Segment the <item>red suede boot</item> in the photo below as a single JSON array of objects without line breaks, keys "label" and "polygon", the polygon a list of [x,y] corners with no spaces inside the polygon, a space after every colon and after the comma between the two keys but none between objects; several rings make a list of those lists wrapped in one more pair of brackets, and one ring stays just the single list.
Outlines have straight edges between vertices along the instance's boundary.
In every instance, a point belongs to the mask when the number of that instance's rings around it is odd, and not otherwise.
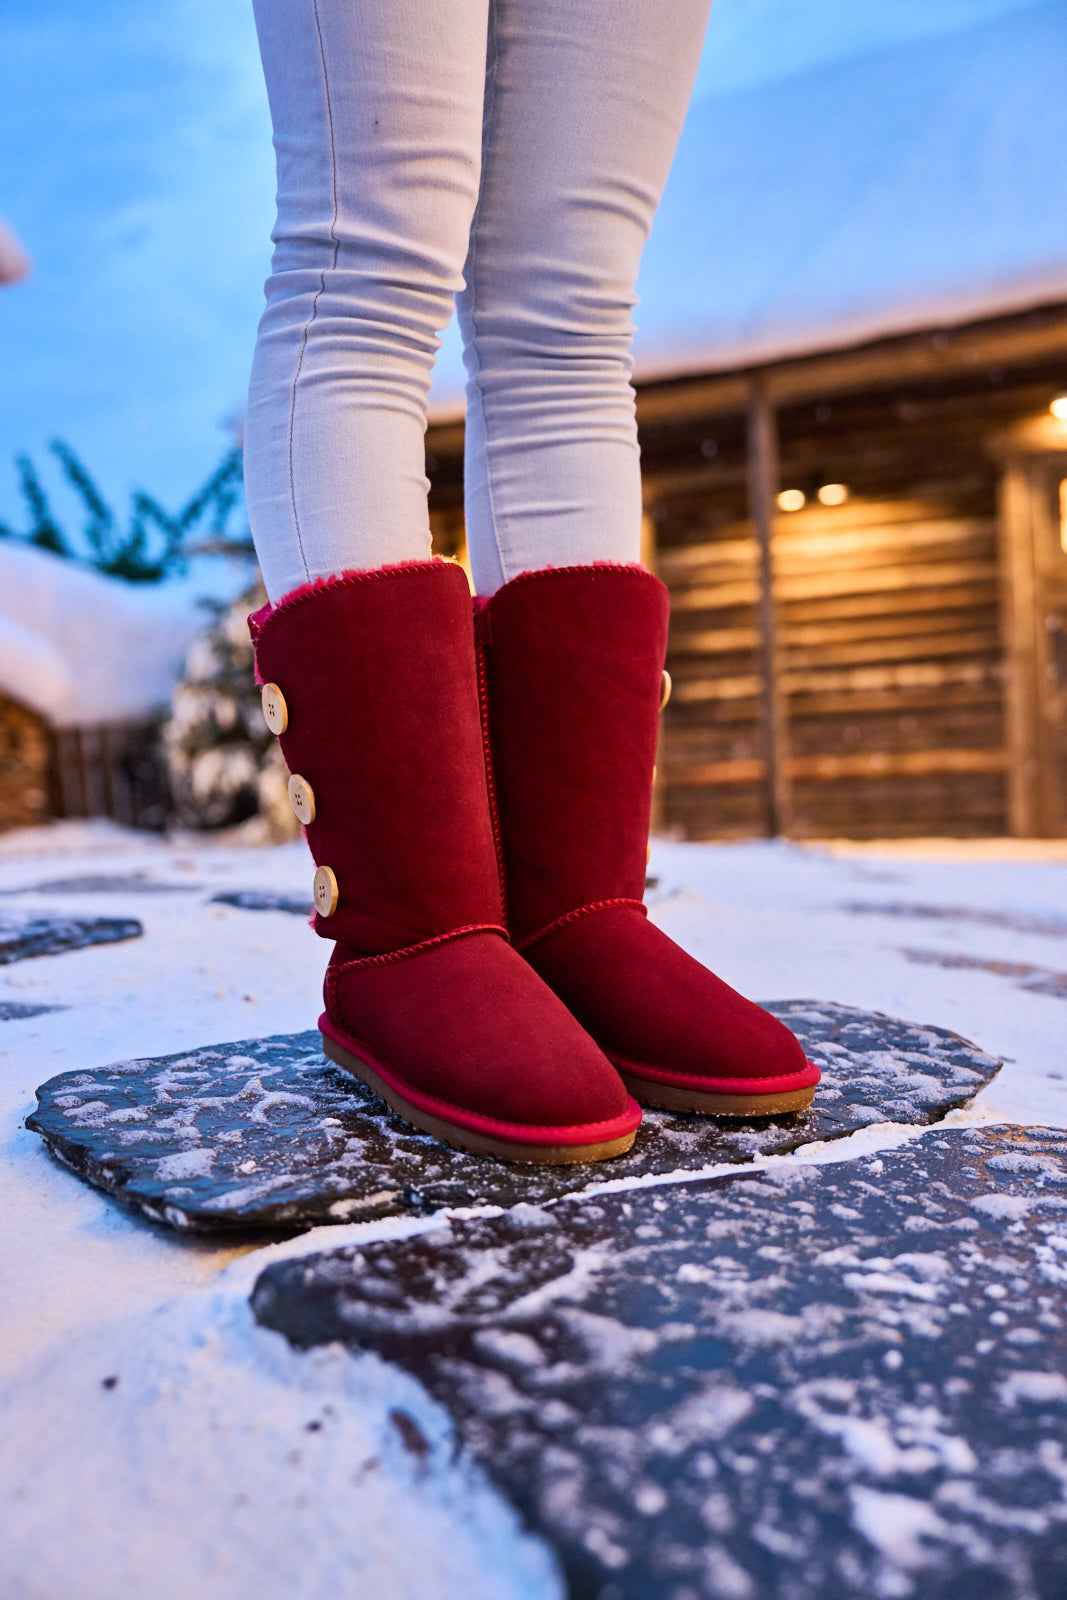
[{"label": "red suede boot", "polygon": [[504,931],[497,849],[490,815],[468,587],[459,567],[434,561],[341,575],[300,589],[250,618],[266,719],[279,738],[291,774],[290,795],[316,861],[314,929],[337,943],[327,969],[322,1030],[326,1055],[368,1084],[405,1119],[448,1143],[521,1162],[565,1163],[603,1159],[629,1149],[641,1116],[601,1051],[510,944]]},{"label": "red suede boot", "polygon": [[668,596],[665,587],[642,567],[603,565],[529,572],[506,584],[489,602],[476,602],[476,630],[487,682],[492,775],[504,847],[508,926],[513,942],[603,1049],[632,1093],[645,1104],[731,1116],[785,1113],[810,1104],[820,1075],[790,1031],[769,1013],[736,993],[647,921],[643,899],[654,758],[667,632]]}]

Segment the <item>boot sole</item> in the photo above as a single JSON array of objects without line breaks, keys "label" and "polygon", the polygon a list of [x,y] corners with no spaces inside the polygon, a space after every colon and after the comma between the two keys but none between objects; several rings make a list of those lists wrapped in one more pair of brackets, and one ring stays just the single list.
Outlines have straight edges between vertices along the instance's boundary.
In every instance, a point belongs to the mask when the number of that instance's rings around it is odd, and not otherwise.
[{"label": "boot sole", "polygon": [[450,1147],[476,1154],[493,1156],[512,1163],[536,1165],[567,1165],[603,1161],[626,1153],[632,1147],[637,1129],[613,1140],[581,1145],[535,1145],[498,1138],[445,1121],[411,1104],[385,1082],[364,1058],[344,1048],[326,1033],[322,1032],[324,1055],[368,1087],[405,1121]]},{"label": "boot sole", "polygon": [[806,1109],[813,1102],[817,1081],[797,1087],[764,1093],[746,1092],[711,1091],[660,1082],[635,1073],[629,1069],[633,1064],[608,1054],[628,1091],[639,1103],[656,1108],[724,1117],[761,1117],[787,1114]]}]

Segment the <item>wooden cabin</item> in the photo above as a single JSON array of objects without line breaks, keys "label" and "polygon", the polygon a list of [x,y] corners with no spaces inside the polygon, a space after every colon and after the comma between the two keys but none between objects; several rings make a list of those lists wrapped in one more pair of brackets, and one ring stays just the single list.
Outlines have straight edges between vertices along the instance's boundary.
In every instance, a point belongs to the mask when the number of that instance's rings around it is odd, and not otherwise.
[{"label": "wooden cabin", "polygon": [[[1067,9],[1041,4],[837,58],[699,100],[692,106],[640,271],[635,368],[649,560],[672,591],[669,667],[676,687],[663,716],[658,821],[690,838],[1067,834],[1067,421],[1049,410],[1067,386]],[[447,421],[446,398],[460,411],[461,365],[445,346],[437,421],[429,432],[435,517],[443,549],[462,541],[461,424]]]},{"label": "wooden cabin", "polygon": [[[672,615],[668,662],[675,689],[663,716],[658,819],[667,831],[697,840],[783,833],[797,838],[998,835],[1067,836],[1067,422],[1049,409],[1067,390],[1067,302],[961,326],[926,330],[761,365],[637,384],[649,562],[671,589]],[[462,424],[447,421],[430,429],[433,519],[439,548],[456,552],[462,545]]]},{"label": "wooden cabin", "polygon": [[31,825],[46,819],[51,813],[50,795],[52,783],[52,740],[47,723],[39,714],[0,694],[0,832]]},{"label": "wooden cabin", "polygon": [[0,540],[0,831],[66,817],[106,816],[131,826],[161,829],[172,809],[167,770],[159,739],[159,724],[192,639],[203,629],[203,615],[190,592],[173,587],[126,584],[16,539]]},{"label": "wooden cabin", "polygon": [[161,831],[173,811],[166,765],[159,742],[158,718],[58,729],[36,710],[0,693],[0,833],[61,818],[106,817],[132,827]]}]

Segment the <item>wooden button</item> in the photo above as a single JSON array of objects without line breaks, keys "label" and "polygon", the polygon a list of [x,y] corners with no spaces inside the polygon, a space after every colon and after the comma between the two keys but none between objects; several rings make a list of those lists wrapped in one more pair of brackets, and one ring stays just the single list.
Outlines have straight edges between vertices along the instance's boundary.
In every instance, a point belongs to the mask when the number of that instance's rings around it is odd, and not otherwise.
[{"label": "wooden button", "polygon": [[295,774],[288,779],[288,796],[293,810],[300,822],[306,827],[315,820],[316,806],[314,793],[309,783],[301,775]]},{"label": "wooden button", "polygon": [[650,863],[652,850],[651,846],[651,842],[649,839],[646,849],[646,866]]},{"label": "wooden button", "polygon": [[273,683],[266,683],[262,689],[261,699],[264,718],[270,731],[278,737],[285,732],[288,724],[288,712],[285,699],[279,687]]},{"label": "wooden button", "polygon": [[660,701],[660,711],[665,707],[670,698],[672,690],[672,679],[670,674],[665,668],[662,674]]},{"label": "wooden button", "polygon": [[327,918],[333,914],[337,906],[339,897],[339,888],[335,874],[329,866],[321,865],[316,871],[313,881],[313,894],[315,909],[322,917]]}]

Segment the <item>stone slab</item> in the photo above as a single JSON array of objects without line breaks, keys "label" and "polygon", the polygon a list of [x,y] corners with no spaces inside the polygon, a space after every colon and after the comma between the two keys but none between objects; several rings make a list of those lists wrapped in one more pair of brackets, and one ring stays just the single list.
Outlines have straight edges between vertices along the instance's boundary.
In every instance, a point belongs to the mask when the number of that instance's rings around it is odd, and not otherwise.
[{"label": "stone slab", "polygon": [[10,1001],[0,1001],[0,1021],[23,1020],[66,1008],[47,1004],[35,1004]]},{"label": "stone slab", "polygon": [[945,1129],[879,1157],[835,1164],[787,1163],[761,1173],[598,1195],[446,1224],[422,1235],[277,1263],[260,1274],[251,1299],[256,1318],[303,1349],[334,1340],[377,1353],[416,1376],[453,1415],[460,1439],[559,1556],[573,1600],[1061,1600],[1067,1593],[1067,1135],[1056,1130]]},{"label": "stone slab", "polygon": [[878,1121],[927,1125],[969,1100],[998,1071],[999,1063],[955,1034],[837,1005],[791,1000],[769,1006],[793,1028],[824,1073],[813,1107],[806,1114],[743,1123],[648,1109],[631,1153],[595,1166],[544,1168],[516,1166],[450,1149],[405,1124],[361,1084],[323,1058],[317,1031],[254,1040],[60,1075],[42,1086],[28,1125],[79,1175],[156,1221],[198,1232],[257,1229],[286,1230],[457,1206],[545,1201],[611,1179],[695,1171],[719,1163],[747,1163],[760,1154],[786,1152],[811,1141],[835,1139]]},{"label": "stone slab", "polygon": [[142,924],[134,919],[126,918],[65,916],[54,914],[15,915],[0,912],[0,966],[30,958],[55,954],[99,944],[119,942],[139,937],[143,934]]},{"label": "stone slab", "polygon": [[853,902],[845,902],[837,908],[852,915],[898,918],[908,920],[946,921],[1000,929],[1043,937],[1067,938],[1067,918],[977,908],[906,902]]},{"label": "stone slab", "polygon": [[309,918],[314,908],[310,898],[271,892],[250,890],[246,891],[223,891],[212,896],[210,903],[227,905],[235,908],[253,911],[274,910]]},{"label": "stone slab", "polygon": [[97,873],[53,879],[18,888],[0,890],[0,896],[6,897],[27,894],[104,894],[127,893],[160,894],[195,891],[203,887],[196,883],[179,883],[154,880],[141,873],[125,874],[101,874]]},{"label": "stone slab", "polygon": [[1025,963],[980,957],[957,951],[926,950],[904,947],[899,952],[909,961],[915,964],[935,966],[947,970],[978,971],[1015,981],[1015,986],[1027,992],[1040,994],[1059,999],[1067,999],[1067,973]]}]

